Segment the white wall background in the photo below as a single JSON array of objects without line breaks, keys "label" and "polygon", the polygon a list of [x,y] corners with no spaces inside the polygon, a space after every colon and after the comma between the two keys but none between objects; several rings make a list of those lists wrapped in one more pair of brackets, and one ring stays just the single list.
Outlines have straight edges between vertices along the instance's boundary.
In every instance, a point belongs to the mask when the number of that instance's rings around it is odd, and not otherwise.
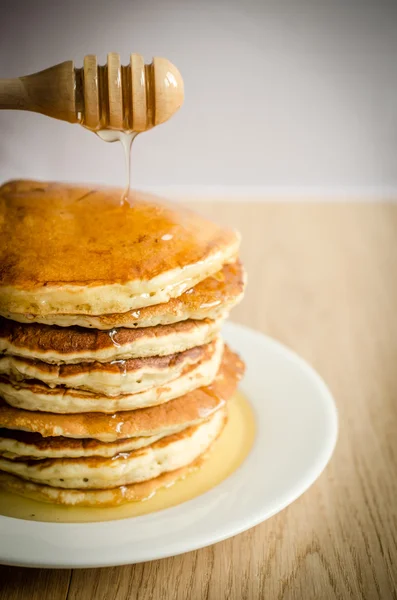
[{"label": "white wall background", "polygon": [[[96,53],[104,64],[108,51],[119,51],[125,64],[131,52],[141,52],[149,63],[153,55],[165,56],[177,65],[185,80],[185,106],[169,123],[142,135],[136,140],[133,156],[133,183],[137,186],[161,187],[166,186],[220,186],[232,192],[258,188],[270,194],[323,192],[327,194],[379,193],[391,196],[397,187],[397,2],[341,0],[210,1],[126,0],[44,0],[40,1],[2,0],[0,31],[0,77],[12,77],[33,72],[70,58],[80,67],[85,54]],[[73,126],[31,113],[0,111],[0,180],[23,177],[124,184],[125,174],[120,144],[107,144],[77,125]]]}]

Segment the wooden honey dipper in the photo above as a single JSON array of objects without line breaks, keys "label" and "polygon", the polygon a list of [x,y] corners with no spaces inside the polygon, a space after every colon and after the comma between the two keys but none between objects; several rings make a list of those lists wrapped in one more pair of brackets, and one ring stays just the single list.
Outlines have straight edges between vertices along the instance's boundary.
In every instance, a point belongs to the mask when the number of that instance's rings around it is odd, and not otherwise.
[{"label": "wooden honey dipper", "polygon": [[151,64],[144,64],[143,58],[138,54],[131,54],[129,66],[121,66],[119,53],[109,53],[106,66],[98,66],[96,55],[85,56],[83,68],[75,68],[73,61],[67,61],[34,74],[13,79],[0,79],[0,109],[26,110],[40,113],[57,119],[80,124],[93,131],[105,129],[142,132],[166,121],[179,109],[183,102],[184,93],[183,80],[178,70],[167,59],[155,57]]}]

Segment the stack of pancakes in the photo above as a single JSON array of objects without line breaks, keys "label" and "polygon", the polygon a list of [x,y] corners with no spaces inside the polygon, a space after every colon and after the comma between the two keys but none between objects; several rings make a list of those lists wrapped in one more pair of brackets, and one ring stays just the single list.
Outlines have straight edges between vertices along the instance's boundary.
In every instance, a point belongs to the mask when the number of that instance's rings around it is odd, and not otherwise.
[{"label": "stack of pancakes", "polygon": [[147,195],[131,192],[128,201],[120,205],[120,191],[17,180],[0,187],[0,488],[44,501],[73,505],[105,506],[149,497],[160,487],[170,484],[198,465],[226,424],[228,399],[233,395],[244,368],[240,360],[224,343],[219,332],[227,313],[243,297],[244,273],[238,258],[239,236],[183,208]]}]

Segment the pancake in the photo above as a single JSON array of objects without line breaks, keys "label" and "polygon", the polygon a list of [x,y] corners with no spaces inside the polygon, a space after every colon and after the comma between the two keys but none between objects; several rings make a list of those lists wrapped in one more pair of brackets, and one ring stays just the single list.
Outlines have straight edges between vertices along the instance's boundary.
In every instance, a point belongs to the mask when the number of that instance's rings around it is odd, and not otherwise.
[{"label": "pancake", "polygon": [[0,313],[4,315],[9,312],[39,316],[67,313],[97,315],[125,312],[165,302],[180,295],[236,258],[240,240],[236,232],[222,228],[178,204],[173,204],[147,194],[131,191],[126,202],[120,204],[121,190],[108,188],[96,189],[74,185],[20,180],[7,183],[0,188]]},{"label": "pancake", "polygon": [[45,384],[32,380],[13,382],[6,378],[0,376],[0,396],[11,406],[27,410],[69,414],[85,412],[95,412],[114,413],[115,411],[132,410],[163,403],[185,394],[199,387],[210,385],[217,374],[222,357],[222,344],[218,344],[213,353],[209,353],[198,362],[185,368],[178,377],[169,382],[165,385],[155,386],[141,392],[110,397],[103,394],[69,388],[61,386],[51,388]]},{"label": "pancake", "polygon": [[32,461],[25,459],[11,460],[0,457],[0,470],[36,483],[68,489],[104,489],[137,483],[155,478],[165,472],[171,471],[188,465],[206,451],[222,430],[226,420],[226,408],[221,408],[203,422],[195,426],[187,428],[176,434],[168,436],[144,448],[128,453],[123,452],[111,458],[96,457],[88,458],[73,458],[36,460]]},{"label": "pancake", "polygon": [[221,366],[215,379],[211,385],[199,388],[185,395],[160,405],[131,411],[117,412],[111,415],[99,413],[79,413],[72,416],[42,412],[31,412],[12,407],[4,402],[0,404],[0,428],[38,433],[45,437],[93,438],[105,442],[111,442],[127,438],[166,434],[176,427],[196,425],[221,408],[234,392],[244,370],[244,363],[226,346]]},{"label": "pancake", "polygon": [[102,330],[111,330],[115,328],[144,328],[153,326],[171,324],[189,319],[195,320],[224,318],[233,307],[242,299],[245,283],[245,275],[242,264],[238,261],[231,264],[225,265],[220,271],[194,286],[176,298],[172,298],[168,302],[123,313],[107,314],[96,316],[84,314],[77,315],[69,314],[45,315],[44,316],[7,311],[3,311],[0,304],[0,314],[9,319],[22,323],[36,322],[51,325],[57,325],[62,327],[77,326]]},{"label": "pancake", "polygon": [[52,365],[41,361],[33,360],[7,355],[0,356],[0,375],[5,375],[15,381],[30,379],[41,381],[50,386],[62,385],[73,389],[83,389],[110,396],[117,396],[121,394],[141,392],[155,386],[165,385],[178,377],[187,366],[195,364],[214,355],[216,351],[221,352],[222,341],[220,337],[209,344],[192,348],[183,352],[163,356],[118,360],[107,363],[94,362],[74,364]]},{"label": "pancake", "polygon": [[209,453],[205,453],[189,465],[176,470],[165,473],[156,478],[147,481],[105,490],[67,490],[33,483],[0,471],[0,489],[38,501],[69,506],[82,507],[114,507],[129,502],[144,501],[154,495],[159,489],[173,485],[177,481],[183,479],[190,473],[198,468],[207,457]]},{"label": "pancake", "polygon": [[[10,459],[16,459],[22,457],[32,460],[47,458],[72,458],[101,456],[110,458],[124,452],[130,452],[152,444],[165,436],[160,432],[156,435],[129,438],[107,443],[92,439],[79,439],[60,437],[44,437],[39,434],[14,430],[0,429],[0,456]],[[187,427],[180,425],[166,433],[169,435],[180,432]]]},{"label": "pancake", "polygon": [[123,328],[100,331],[75,327],[64,328],[33,323],[23,325],[0,317],[0,353],[57,364],[66,363],[75,363],[95,361],[106,362],[114,360],[160,356],[182,352],[191,348],[209,343],[218,333],[223,321],[219,319],[215,321],[207,319],[201,320],[188,320],[170,325],[160,325],[136,330]]}]

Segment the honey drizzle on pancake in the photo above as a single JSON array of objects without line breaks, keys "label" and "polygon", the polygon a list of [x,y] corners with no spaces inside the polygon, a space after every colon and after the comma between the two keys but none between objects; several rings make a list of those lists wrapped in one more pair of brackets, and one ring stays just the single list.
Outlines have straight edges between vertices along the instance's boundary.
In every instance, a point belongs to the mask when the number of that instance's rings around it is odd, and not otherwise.
[{"label": "honey drizzle on pancake", "polygon": [[33,320],[39,315],[68,314],[98,315],[127,312],[139,314],[143,307],[165,303],[220,270],[223,263],[235,260],[239,245],[239,236],[233,231],[222,228],[178,204],[174,204],[136,190],[130,191],[131,206],[127,209],[119,203],[119,190],[104,188],[95,189],[76,185],[26,181],[13,181],[0,187],[0,307],[2,312],[33,315]]},{"label": "honey drizzle on pancake", "polygon": [[147,514],[171,507],[196,497],[215,487],[234,472],[243,462],[251,450],[255,436],[255,421],[252,409],[248,401],[239,391],[229,403],[229,419],[225,428],[211,450],[208,459],[197,469],[170,487],[160,489],[151,497],[143,501],[129,503],[113,508],[88,508],[68,507],[31,500],[23,497],[0,491],[0,515],[28,520],[55,522],[93,522],[115,520]]},{"label": "honey drizzle on pancake", "polygon": [[108,335],[113,345],[114,346],[119,348],[121,345],[115,338],[118,333],[118,329],[114,328],[108,331]]}]

